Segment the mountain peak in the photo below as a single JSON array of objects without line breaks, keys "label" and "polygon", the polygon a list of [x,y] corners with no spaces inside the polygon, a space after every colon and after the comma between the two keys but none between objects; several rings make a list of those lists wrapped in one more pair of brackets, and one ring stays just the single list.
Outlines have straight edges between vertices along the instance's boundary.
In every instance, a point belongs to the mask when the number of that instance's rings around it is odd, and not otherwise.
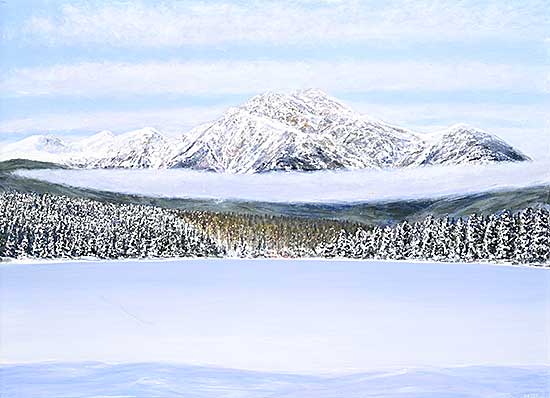
[{"label": "mountain peak", "polygon": [[481,129],[464,123],[460,123],[451,126],[442,133],[442,137],[448,137],[452,136],[456,139],[461,136],[464,140],[465,139],[475,140],[477,144],[484,143],[488,143],[497,144],[501,146],[509,146],[506,142],[499,137],[493,134]]},{"label": "mountain peak", "polygon": [[316,89],[298,90],[290,94],[277,93],[270,91],[253,97],[238,108],[237,109],[244,112],[245,114],[263,118],[282,123],[287,126],[304,132],[317,133],[322,130],[321,124],[328,120],[333,120],[354,115],[359,118],[359,116],[335,99],[329,96],[320,90]]},{"label": "mountain peak", "polygon": [[150,145],[160,146],[165,145],[168,141],[167,137],[163,133],[156,129],[152,127],[145,127],[140,129],[131,131],[114,137],[114,139],[118,144],[117,146],[123,151],[122,147],[130,147],[134,148],[141,146],[152,146]]},{"label": "mountain peak", "polygon": [[494,135],[487,132],[483,130],[465,123],[458,123],[449,127],[442,132],[443,135],[471,135],[481,137],[495,137]]},{"label": "mountain peak", "polygon": [[291,95],[318,110],[321,114],[336,113],[353,113],[353,111],[338,100],[319,89],[313,88],[307,88],[309,89],[297,90]]},{"label": "mountain peak", "polygon": [[47,134],[45,135],[33,135],[16,142],[0,146],[0,160],[18,159],[25,159],[41,161],[51,161],[62,162],[71,149],[65,142],[58,137]]},{"label": "mountain peak", "polygon": [[92,136],[92,137],[101,138],[110,138],[114,137],[114,134],[109,130],[102,130]]},{"label": "mountain peak", "polygon": [[48,152],[54,152],[67,149],[68,147],[64,141],[60,138],[53,135],[47,134],[42,134],[40,135],[33,135],[26,138],[20,141],[23,147],[27,147],[30,149],[39,151],[40,150]]},{"label": "mountain peak", "polygon": [[112,132],[107,130],[103,130],[89,137],[84,138],[72,144],[73,149],[77,151],[98,152],[105,152],[110,146],[115,138],[115,136]]},{"label": "mountain peak", "polygon": [[163,135],[160,131],[155,128],[151,127],[146,127],[139,129],[130,131],[130,132],[125,133],[118,137],[163,137]]},{"label": "mountain peak", "polygon": [[483,164],[481,163],[526,161],[531,159],[530,158],[508,144],[497,136],[472,126],[463,123],[456,124],[435,135],[436,139],[429,141],[423,153],[414,160],[411,165],[455,164],[472,163]]},{"label": "mountain peak", "polygon": [[465,131],[478,130],[478,129],[466,123],[457,123],[450,126],[445,130],[454,132],[459,131]]}]

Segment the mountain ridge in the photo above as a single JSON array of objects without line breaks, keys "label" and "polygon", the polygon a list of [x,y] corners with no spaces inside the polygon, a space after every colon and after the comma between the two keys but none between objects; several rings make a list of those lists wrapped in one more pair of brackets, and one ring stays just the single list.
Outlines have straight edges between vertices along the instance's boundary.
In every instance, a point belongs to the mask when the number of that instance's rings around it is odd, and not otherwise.
[{"label": "mountain ridge", "polygon": [[169,138],[156,129],[148,127],[118,135],[103,131],[72,144],[50,135],[33,136],[0,149],[0,161],[12,158],[29,158],[33,160],[52,161],[74,167],[97,168],[188,168],[208,171],[234,173],[254,173],[271,171],[345,169],[417,167],[438,164],[484,163],[531,160],[528,157],[499,138],[482,130],[462,124],[455,125],[435,134],[424,134],[375,120],[355,112],[337,100],[316,89],[308,89],[286,94],[270,92],[254,96],[240,106],[230,108],[218,119],[200,126],[177,138]]}]

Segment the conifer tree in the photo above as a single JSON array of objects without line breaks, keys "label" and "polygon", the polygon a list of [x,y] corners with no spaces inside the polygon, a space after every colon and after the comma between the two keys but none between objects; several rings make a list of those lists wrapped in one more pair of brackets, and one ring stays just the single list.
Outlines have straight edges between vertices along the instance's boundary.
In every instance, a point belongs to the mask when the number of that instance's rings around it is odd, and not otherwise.
[{"label": "conifer tree", "polygon": [[469,261],[475,261],[483,258],[483,239],[485,232],[485,228],[483,218],[476,214],[472,214],[468,219],[466,225],[466,234],[465,251],[466,253],[465,258]]},{"label": "conifer tree", "polygon": [[500,222],[495,215],[491,215],[486,219],[485,224],[485,229],[483,239],[483,254],[481,257],[486,259],[493,260],[497,258],[497,252],[499,240],[499,232],[498,230]]},{"label": "conifer tree", "polygon": [[550,262],[550,211],[540,208],[535,211],[532,241],[532,257],[534,262],[541,263]]},{"label": "conifer tree", "polygon": [[497,241],[496,258],[500,260],[509,260],[513,258],[514,252],[514,240],[516,236],[515,225],[514,220],[511,215],[509,211],[504,211],[500,216],[498,221],[497,232]]},{"label": "conifer tree", "polygon": [[531,263],[534,259],[532,247],[534,233],[531,233],[531,230],[535,224],[534,218],[535,214],[531,208],[526,208],[517,215],[517,237],[515,246],[514,259],[520,263]]}]

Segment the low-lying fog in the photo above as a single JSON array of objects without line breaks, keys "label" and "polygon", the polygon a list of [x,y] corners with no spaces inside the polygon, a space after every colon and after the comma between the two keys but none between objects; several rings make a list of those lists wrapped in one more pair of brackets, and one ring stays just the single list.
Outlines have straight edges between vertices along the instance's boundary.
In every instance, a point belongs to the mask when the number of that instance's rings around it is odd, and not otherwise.
[{"label": "low-lying fog", "polygon": [[66,185],[116,192],[152,196],[211,199],[231,199],[276,202],[347,202],[380,201],[395,199],[415,199],[450,196],[504,189],[522,188],[532,186],[550,185],[550,161],[529,162],[485,165],[436,166],[410,169],[298,172],[276,172],[261,174],[230,174],[194,171],[183,169],[132,169],[24,170],[16,171],[18,175]]}]

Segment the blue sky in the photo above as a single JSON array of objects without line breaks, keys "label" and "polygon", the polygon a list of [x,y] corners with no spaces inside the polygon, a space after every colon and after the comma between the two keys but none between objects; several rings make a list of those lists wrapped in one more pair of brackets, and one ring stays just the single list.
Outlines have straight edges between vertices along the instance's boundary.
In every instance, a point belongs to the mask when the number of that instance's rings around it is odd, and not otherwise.
[{"label": "blue sky", "polygon": [[0,61],[0,142],[45,132],[73,136],[109,129],[117,133],[149,125],[174,135],[219,116],[228,106],[237,105],[252,95],[269,90],[285,92],[315,86],[338,98],[360,112],[396,124],[428,132],[462,121],[495,133],[533,157],[550,156],[550,8],[547,1],[340,1],[336,0],[268,1],[62,1],[56,0],[16,1],[0,1],[1,28]]}]

